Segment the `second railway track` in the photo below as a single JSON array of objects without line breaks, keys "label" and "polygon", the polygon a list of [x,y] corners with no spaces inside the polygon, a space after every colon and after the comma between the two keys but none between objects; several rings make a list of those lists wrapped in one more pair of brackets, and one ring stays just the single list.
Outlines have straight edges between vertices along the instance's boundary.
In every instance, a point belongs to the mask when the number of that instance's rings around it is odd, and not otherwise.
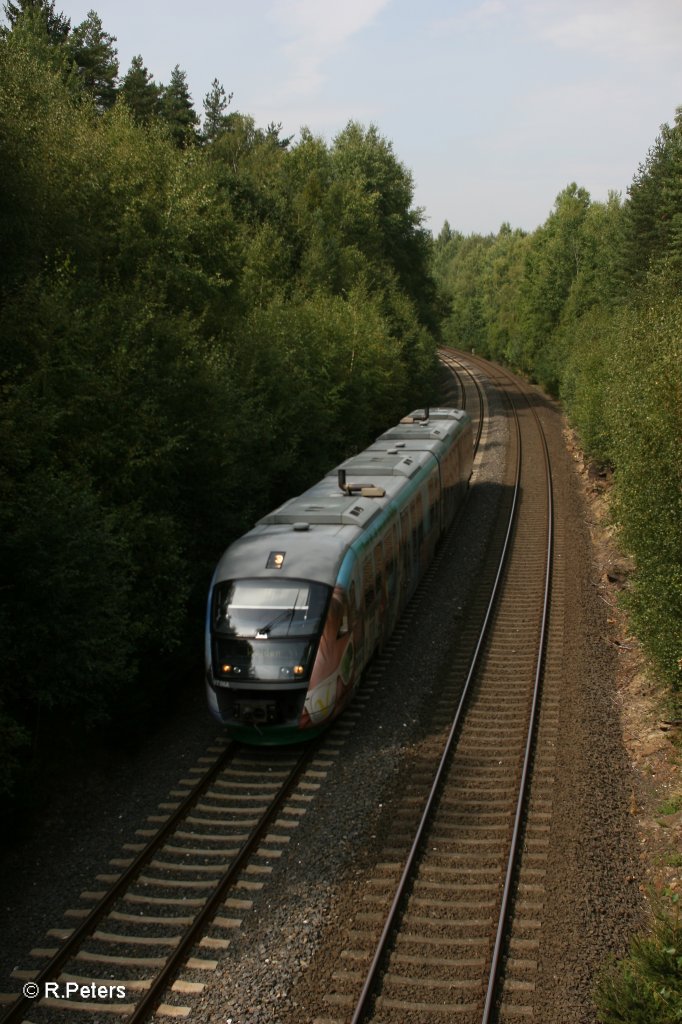
[{"label": "second railway track", "polygon": [[[485,598],[488,613],[474,603],[467,628],[458,639],[422,765],[407,793],[383,861],[365,893],[326,1001],[329,1013],[318,1024],[342,1021],[420,1022],[455,1019],[473,1023],[532,1014],[532,1007],[517,994],[532,991],[534,936],[515,937],[513,948],[509,940],[513,904],[539,890],[532,881],[518,890],[521,840],[534,841],[524,832],[548,621],[553,539],[551,475],[541,424],[519,383],[501,370],[494,384],[507,395],[515,442],[504,501],[510,518],[503,531],[510,544],[498,540],[487,573],[500,581],[495,600]],[[461,385],[463,373],[475,380],[481,364],[458,354],[445,353],[445,361],[455,369]],[[440,737],[447,737],[447,745],[428,796],[424,796],[425,781],[431,774]]]}]

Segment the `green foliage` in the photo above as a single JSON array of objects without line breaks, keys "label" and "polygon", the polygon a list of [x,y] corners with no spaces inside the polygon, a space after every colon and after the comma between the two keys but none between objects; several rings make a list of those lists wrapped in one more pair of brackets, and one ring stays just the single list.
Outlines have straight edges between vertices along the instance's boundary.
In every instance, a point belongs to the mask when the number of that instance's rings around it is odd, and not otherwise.
[{"label": "green foliage", "polygon": [[223,86],[216,77],[212,83],[210,91],[206,95],[203,102],[204,110],[204,118],[202,130],[202,141],[207,142],[213,142],[223,131],[228,130],[229,120],[226,112],[233,95],[228,96]]},{"label": "green foliage", "polygon": [[19,0],[18,4],[13,3],[12,0],[7,0],[3,4],[3,9],[11,29],[15,30],[22,20],[27,15],[43,25],[51,43],[59,44],[64,42],[70,31],[70,20],[63,15],[55,12],[55,0]]},{"label": "green foliage", "polygon": [[676,814],[682,810],[682,795],[678,795],[669,798],[660,805],[658,809],[658,813],[664,815],[672,815]]},{"label": "green foliage", "polygon": [[682,1019],[682,923],[679,912],[679,906],[675,906],[670,914],[659,910],[651,936],[636,937],[632,942],[628,957],[609,966],[602,976],[595,994],[599,1021],[603,1024],[678,1024]]},{"label": "green foliage", "polygon": [[171,74],[169,84],[161,89],[159,113],[165,123],[176,146],[183,149],[197,141],[197,131],[199,119],[193,105],[188,86],[186,74],[177,64]]},{"label": "green foliage", "polygon": [[607,413],[617,477],[615,512],[626,548],[634,554],[638,568],[632,593],[627,597],[638,628],[665,675],[676,688],[682,689],[682,506],[682,301],[672,280],[665,275],[647,287],[643,303],[619,316],[619,331],[609,364],[611,378]]},{"label": "green foliage", "polygon": [[[169,698],[169,668],[196,662],[207,583],[225,545],[277,502],[304,487],[350,449],[359,447],[407,407],[429,400],[434,367],[429,249],[418,211],[411,210],[412,180],[376,130],[351,126],[332,147],[306,133],[295,147],[272,124],[261,130],[247,114],[227,113],[210,145],[196,146],[196,118],[179,68],[156,115],[157,90],[138,57],[121,85],[122,102],[89,101],[81,78],[64,63],[69,45],[52,43],[44,26],[24,32],[26,14],[0,40],[0,166],[4,187],[0,199],[0,386],[4,400],[0,417],[0,652],[8,669],[0,683],[0,792],[8,790],[29,749],[41,757],[41,739],[57,722],[72,739],[109,721],[154,714]],[[71,41],[95,46],[102,29],[91,13],[88,32],[76,30]]]},{"label": "green foliage", "polygon": [[104,31],[101,19],[92,9],[85,20],[74,29],[68,42],[68,48],[71,54],[79,76],[85,89],[91,94],[99,110],[106,110],[114,104],[117,92],[117,82],[119,68],[117,54],[114,44],[117,39]]},{"label": "green foliage", "polygon": [[153,80],[140,55],[136,55],[132,59],[130,67],[121,81],[119,95],[130,109],[137,121],[143,124],[147,124],[158,114],[160,93],[160,88]]},{"label": "green foliage", "polygon": [[570,346],[565,353],[560,383],[560,392],[565,403],[571,420],[579,432],[584,449],[591,458],[604,465],[613,463],[612,439],[607,419],[608,401],[606,397],[611,381],[610,356],[617,331],[614,327],[614,318],[609,312],[596,308],[591,310],[575,325],[570,337]]},{"label": "green foliage", "polygon": [[637,173],[629,190],[629,200],[626,205],[623,229],[623,243],[620,262],[623,278],[631,288],[642,285],[648,272],[658,261],[665,260],[670,270],[674,271],[678,289],[682,279],[682,108],[678,108],[673,126],[663,125],[657,139]]},{"label": "green foliage", "polygon": [[593,203],[585,190],[573,184],[560,193],[546,222],[528,237],[504,224],[497,236],[463,236],[446,225],[434,244],[433,268],[449,311],[442,332],[449,342],[501,359],[528,374],[563,399],[590,456],[615,468],[614,514],[623,545],[635,558],[637,570],[626,598],[640,637],[660,672],[677,694],[682,687],[682,312],[680,300],[682,237],[682,109],[672,128],[665,126],[629,191],[625,204],[613,193],[605,203]]},{"label": "green foliage", "polygon": [[103,717],[112,689],[118,689],[129,666],[132,643],[128,610],[129,569],[114,515],[104,513],[101,504],[87,484],[58,469],[36,468],[13,485],[4,496],[2,516],[3,610],[0,647],[7,677],[6,699],[20,705],[77,707],[79,720],[89,726]]}]

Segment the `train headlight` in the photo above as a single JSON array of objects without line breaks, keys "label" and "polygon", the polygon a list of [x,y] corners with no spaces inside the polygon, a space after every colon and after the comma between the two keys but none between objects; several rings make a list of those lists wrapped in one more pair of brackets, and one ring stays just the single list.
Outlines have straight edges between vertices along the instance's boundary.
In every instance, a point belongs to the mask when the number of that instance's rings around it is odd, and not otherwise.
[{"label": "train headlight", "polygon": [[230,674],[233,670],[233,666],[229,664],[225,664],[221,665],[221,670],[223,674]]},{"label": "train headlight", "polygon": [[294,675],[299,676],[303,675],[305,671],[305,669],[303,665],[295,665],[293,669],[293,671]]}]

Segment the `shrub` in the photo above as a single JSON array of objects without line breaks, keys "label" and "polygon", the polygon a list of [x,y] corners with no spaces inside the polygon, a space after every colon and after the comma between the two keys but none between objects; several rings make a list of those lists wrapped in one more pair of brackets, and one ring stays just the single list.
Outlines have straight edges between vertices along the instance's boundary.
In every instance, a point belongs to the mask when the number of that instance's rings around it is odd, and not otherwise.
[{"label": "shrub", "polygon": [[598,983],[595,994],[599,1020],[604,1024],[678,1024],[682,1019],[682,919],[677,905],[671,914],[659,909],[651,935],[634,937],[627,958],[608,964]]}]

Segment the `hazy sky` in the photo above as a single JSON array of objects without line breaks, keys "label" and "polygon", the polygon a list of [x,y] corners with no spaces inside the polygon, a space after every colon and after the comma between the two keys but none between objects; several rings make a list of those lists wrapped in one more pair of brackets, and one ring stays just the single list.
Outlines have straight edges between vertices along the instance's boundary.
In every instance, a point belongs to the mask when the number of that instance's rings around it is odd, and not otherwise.
[{"label": "hazy sky", "polygon": [[281,120],[285,134],[297,136],[303,124],[330,142],[350,119],[376,124],[414,176],[416,204],[425,208],[428,226],[437,234],[445,219],[462,232],[496,232],[503,221],[531,230],[547,218],[557,193],[573,180],[587,189],[595,200],[605,199],[610,189],[624,192],[664,122],[671,122],[682,99],[682,0],[277,0],[91,0],[85,3],[58,0],[56,7],[78,24],[93,6],[117,42],[122,75],[138,52],[157,81],[167,82],[175,63],[185,69],[197,111],[215,76],[234,95],[231,108],[252,115],[260,126]]}]

